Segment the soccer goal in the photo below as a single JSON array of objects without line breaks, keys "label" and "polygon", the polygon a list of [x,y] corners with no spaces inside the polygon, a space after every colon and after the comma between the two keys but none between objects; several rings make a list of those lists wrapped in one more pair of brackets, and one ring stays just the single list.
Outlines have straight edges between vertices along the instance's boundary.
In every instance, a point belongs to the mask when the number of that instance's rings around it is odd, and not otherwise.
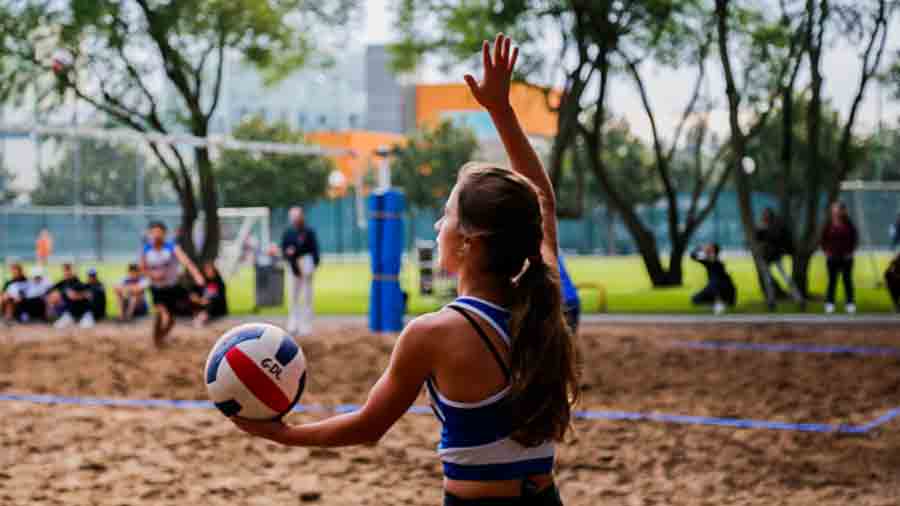
[{"label": "soccer goal", "polygon": [[860,246],[858,256],[865,261],[877,286],[881,285],[884,266],[880,265],[879,257],[889,256],[893,251],[891,232],[891,227],[895,222],[900,211],[900,182],[870,181],[845,181],[841,186],[842,196],[858,229]]}]

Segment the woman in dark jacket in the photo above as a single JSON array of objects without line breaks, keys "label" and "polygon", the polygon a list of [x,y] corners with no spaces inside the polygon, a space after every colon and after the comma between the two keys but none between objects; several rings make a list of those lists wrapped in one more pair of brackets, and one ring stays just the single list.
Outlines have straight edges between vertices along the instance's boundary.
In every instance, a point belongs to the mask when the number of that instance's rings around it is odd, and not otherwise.
[{"label": "woman in dark jacket", "polygon": [[827,258],[828,282],[825,309],[826,313],[833,313],[835,309],[835,293],[837,285],[838,276],[842,276],[846,297],[845,306],[847,313],[855,313],[854,289],[852,276],[853,264],[853,256],[858,244],[858,233],[850,218],[846,205],[842,202],[836,202],[831,205],[829,218],[824,228],[821,240],[821,246]]},{"label": "woman in dark jacket", "polygon": [[198,287],[195,293],[191,294],[191,300],[193,304],[195,313],[194,320],[194,326],[199,327],[205,325],[208,321],[225,316],[228,312],[225,283],[213,262],[208,262],[203,265],[203,273],[205,280],[204,286]]}]

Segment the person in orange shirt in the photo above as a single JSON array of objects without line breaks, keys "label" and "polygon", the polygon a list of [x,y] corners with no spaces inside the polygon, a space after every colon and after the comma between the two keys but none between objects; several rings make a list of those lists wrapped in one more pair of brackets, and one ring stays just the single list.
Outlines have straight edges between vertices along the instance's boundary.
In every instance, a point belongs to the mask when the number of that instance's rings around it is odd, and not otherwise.
[{"label": "person in orange shirt", "polygon": [[38,264],[44,266],[48,266],[48,260],[52,253],[53,247],[53,239],[48,229],[42,228],[35,242],[36,254],[36,259]]}]

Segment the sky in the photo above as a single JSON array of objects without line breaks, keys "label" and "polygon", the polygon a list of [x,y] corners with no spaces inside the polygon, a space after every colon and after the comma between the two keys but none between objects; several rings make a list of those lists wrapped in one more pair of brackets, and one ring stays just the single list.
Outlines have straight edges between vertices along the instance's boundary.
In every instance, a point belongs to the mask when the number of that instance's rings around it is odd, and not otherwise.
[{"label": "sky", "polygon": [[[673,130],[689,97],[694,79],[692,71],[657,68],[647,71],[647,89],[657,113],[660,131],[664,132]],[[844,76],[858,76],[857,49],[843,47],[829,52],[824,65],[826,95],[834,98],[834,105],[846,116],[857,82]],[[629,82],[619,80],[613,84],[610,100],[614,113],[625,118],[636,135],[646,140],[650,139],[650,128],[639,99]],[[396,34],[393,28],[392,0],[367,0],[365,11],[363,44],[383,44],[395,40]],[[881,117],[887,125],[896,124],[900,111],[900,105],[891,100],[888,91],[884,91],[883,107],[879,107],[880,86],[875,83],[870,88],[858,122],[859,131],[870,131],[876,127]],[[35,151],[30,140],[2,142],[5,160],[20,176],[15,184],[29,189],[35,182],[34,173]],[[720,103],[710,116],[712,128],[724,137],[728,128],[724,103]],[[461,76],[442,75],[436,68],[427,67],[418,74],[425,82],[461,82]],[[713,90],[722,90],[722,85],[717,61],[711,60],[708,69],[708,86]],[[889,50],[900,50],[900,26],[894,26],[889,39]],[[900,17],[895,17],[895,24],[900,22]]]}]

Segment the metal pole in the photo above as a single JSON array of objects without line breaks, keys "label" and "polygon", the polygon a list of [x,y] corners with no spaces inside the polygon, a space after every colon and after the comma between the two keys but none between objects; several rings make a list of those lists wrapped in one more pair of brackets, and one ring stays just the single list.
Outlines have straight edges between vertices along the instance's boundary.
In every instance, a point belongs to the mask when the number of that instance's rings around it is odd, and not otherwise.
[{"label": "metal pole", "polygon": [[140,147],[136,145],[135,148],[135,161],[137,174],[136,202],[136,207],[143,213],[145,204],[145,177],[144,170],[145,170],[139,151]]},{"label": "metal pole", "polygon": [[[75,179],[74,183],[75,195],[75,199],[74,204],[76,208],[76,215],[79,215],[81,211],[82,200],[81,163],[81,141],[77,138],[75,142],[74,161],[74,175]],[[77,128],[78,124],[78,119],[77,100],[73,94],[73,103],[72,124],[73,128]]]}]

